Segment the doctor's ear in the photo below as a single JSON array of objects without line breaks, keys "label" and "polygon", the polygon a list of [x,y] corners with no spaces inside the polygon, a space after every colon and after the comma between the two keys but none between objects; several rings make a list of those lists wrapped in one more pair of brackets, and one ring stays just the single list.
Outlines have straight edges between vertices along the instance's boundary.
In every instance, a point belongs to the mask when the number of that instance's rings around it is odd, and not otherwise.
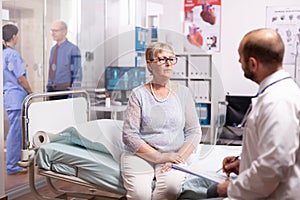
[{"label": "doctor's ear", "polygon": [[256,67],[258,63],[257,59],[253,57],[249,57],[248,64],[249,62],[249,67],[250,65],[253,69],[254,68]]}]

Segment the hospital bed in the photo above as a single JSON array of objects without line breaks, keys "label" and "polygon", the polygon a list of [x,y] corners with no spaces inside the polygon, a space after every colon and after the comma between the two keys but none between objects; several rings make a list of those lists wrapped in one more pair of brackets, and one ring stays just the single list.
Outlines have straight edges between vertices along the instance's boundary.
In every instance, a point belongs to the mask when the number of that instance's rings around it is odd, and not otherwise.
[{"label": "hospital bed", "polygon": [[[125,195],[120,168],[120,155],[125,150],[121,139],[123,121],[117,120],[105,119],[93,120],[89,121],[90,111],[90,102],[88,93],[84,90],[33,94],[27,96],[23,103],[22,111],[23,133],[23,142],[22,157],[19,163],[20,166],[29,168],[29,182],[31,190],[37,198],[41,200],[48,199],[66,199],[69,197],[77,197],[87,199],[118,199]],[[211,145],[199,145],[199,149],[193,156],[197,161],[193,168],[211,168],[215,170],[220,167],[223,156],[235,154],[241,150],[237,147],[225,149]],[[186,179],[180,199],[204,199],[206,196],[206,191],[212,182],[189,175]],[[51,198],[39,193],[36,187],[35,178],[36,173],[42,176],[46,177],[47,184],[52,191],[57,194],[57,198]],[[55,187],[55,180],[61,180],[69,183],[86,187],[88,191],[65,191]],[[74,97],[62,100],[44,101],[46,97],[67,94]],[[100,191],[107,191],[115,194],[114,197],[103,196]],[[211,153],[217,149],[217,153],[213,154]]]}]

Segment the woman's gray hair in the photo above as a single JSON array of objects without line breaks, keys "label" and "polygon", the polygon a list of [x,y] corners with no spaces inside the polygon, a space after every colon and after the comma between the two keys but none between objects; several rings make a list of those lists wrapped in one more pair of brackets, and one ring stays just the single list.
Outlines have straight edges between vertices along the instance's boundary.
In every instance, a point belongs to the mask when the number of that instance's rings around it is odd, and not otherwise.
[{"label": "woman's gray hair", "polygon": [[150,44],[149,44],[146,50],[145,55],[146,60],[150,60],[154,59],[157,55],[158,53],[165,52],[169,52],[173,54],[175,54],[174,51],[173,47],[170,45],[166,43],[158,42],[154,42]]}]

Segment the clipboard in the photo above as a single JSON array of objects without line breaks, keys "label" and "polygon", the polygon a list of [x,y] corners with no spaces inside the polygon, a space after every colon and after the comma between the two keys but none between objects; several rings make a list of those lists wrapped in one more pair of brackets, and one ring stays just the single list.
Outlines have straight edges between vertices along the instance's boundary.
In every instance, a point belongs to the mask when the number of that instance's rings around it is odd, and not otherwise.
[{"label": "clipboard", "polygon": [[[187,173],[198,177],[203,179],[214,183],[218,183],[225,182],[226,178],[227,179],[229,178],[224,174],[221,172],[218,173],[214,171],[196,171],[198,172],[192,171],[186,167],[184,167],[177,165],[174,164],[170,166],[172,169]],[[230,178],[234,179],[237,176],[230,176]]]}]

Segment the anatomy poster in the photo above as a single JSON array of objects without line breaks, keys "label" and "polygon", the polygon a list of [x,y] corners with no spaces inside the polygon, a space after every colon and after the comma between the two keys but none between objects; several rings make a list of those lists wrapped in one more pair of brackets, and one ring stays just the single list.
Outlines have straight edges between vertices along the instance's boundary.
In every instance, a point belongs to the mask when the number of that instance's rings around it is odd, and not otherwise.
[{"label": "anatomy poster", "polygon": [[300,54],[300,7],[267,7],[266,24],[267,27],[276,30],[281,36],[285,44],[285,49],[284,64],[293,65],[294,65],[296,60],[296,56]]},{"label": "anatomy poster", "polygon": [[216,51],[216,52],[220,51],[220,27],[221,5],[221,0],[185,0],[184,9],[185,14],[184,29],[184,35],[186,36],[188,43],[185,47],[185,51],[191,51],[191,49],[201,49],[205,51]]}]

